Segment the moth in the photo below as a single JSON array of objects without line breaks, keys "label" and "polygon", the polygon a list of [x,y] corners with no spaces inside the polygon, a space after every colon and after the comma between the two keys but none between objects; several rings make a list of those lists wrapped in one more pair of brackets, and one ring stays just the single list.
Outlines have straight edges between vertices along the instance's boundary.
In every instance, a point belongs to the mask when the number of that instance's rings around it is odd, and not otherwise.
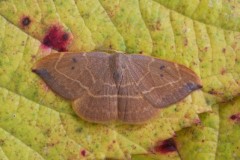
[{"label": "moth", "polygon": [[105,52],[73,53],[66,53],[51,54],[39,60],[33,68],[32,71],[39,75],[48,86],[56,93],[66,99],[72,101],[72,106],[77,115],[83,119],[91,122],[104,123],[119,120],[123,122],[132,124],[143,123],[155,116],[159,112],[160,108],[164,108],[181,100],[193,91],[202,88],[201,79],[190,69],[182,65],[168,61],[142,55],[134,54],[125,54],[117,52],[113,54],[109,54]]}]

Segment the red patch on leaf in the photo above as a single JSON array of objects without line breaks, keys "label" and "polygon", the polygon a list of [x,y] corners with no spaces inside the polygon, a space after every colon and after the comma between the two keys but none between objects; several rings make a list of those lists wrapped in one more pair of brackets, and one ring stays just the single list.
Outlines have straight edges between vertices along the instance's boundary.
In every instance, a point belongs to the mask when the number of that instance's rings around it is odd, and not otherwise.
[{"label": "red patch on leaf", "polygon": [[81,154],[84,158],[86,155],[86,150],[81,150]]},{"label": "red patch on leaf", "polygon": [[234,114],[230,116],[230,119],[234,121],[240,122],[240,113],[236,113],[238,114]]},{"label": "red patch on leaf", "polygon": [[53,48],[59,51],[67,51],[67,47],[70,43],[72,39],[72,38],[71,34],[65,31],[63,27],[54,25],[55,26],[50,27],[50,28],[47,33],[43,39],[43,45]]},{"label": "red patch on leaf", "polygon": [[154,152],[159,153],[165,154],[177,151],[176,145],[173,139],[171,138],[169,139],[168,139],[164,141],[158,143],[154,148]]}]

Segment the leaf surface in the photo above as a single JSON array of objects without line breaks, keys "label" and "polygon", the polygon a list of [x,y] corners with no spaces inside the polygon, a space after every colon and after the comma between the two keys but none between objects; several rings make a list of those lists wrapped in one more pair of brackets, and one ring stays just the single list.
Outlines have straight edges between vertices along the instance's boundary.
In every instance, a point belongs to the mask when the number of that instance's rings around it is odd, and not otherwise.
[{"label": "leaf surface", "polygon": [[[131,0],[124,1],[92,0],[72,0],[64,1],[56,0],[54,1],[0,1],[0,102],[1,106],[0,113],[0,158],[6,159],[102,159],[106,157],[124,159],[132,155],[143,156],[152,152],[158,143],[175,135],[176,132],[199,122],[198,114],[211,110],[210,105],[236,97],[240,93],[239,78],[240,66],[239,47],[239,34],[238,30],[239,17],[237,11],[229,12],[226,7],[232,4],[226,2],[221,11],[214,8],[211,13],[199,14],[209,7],[199,1],[199,7],[194,3],[180,2],[176,0],[167,1]],[[120,50],[129,53],[140,53],[184,64],[196,72],[203,80],[203,91],[194,92],[184,100],[161,111],[157,118],[145,125],[133,126],[120,124],[102,125],[92,124],[84,121],[77,117],[73,111],[69,102],[52,93],[47,87],[36,75],[31,72],[31,68],[36,61],[45,56],[63,49],[74,52],[82,52],[97,49]],[[54,34],[67,34],[67,42],[49,43]],[[226,24],[226,19],[215,16],[220,14],[227,15],[234,14],[238,19],[231,19]],[[170,157],[179,159],[179,155],[174,152]],[[211,19],[204,18],[204,14],[211,15]],[[30,20],[30,24],[23,23],[26,18]],[[206,114],[206,119],[212,115]],[[160,155],[163,158],[170,155]],[[213,120],[215,124],[218,119]],[[152,158],[159,158],[157,155]]]}]

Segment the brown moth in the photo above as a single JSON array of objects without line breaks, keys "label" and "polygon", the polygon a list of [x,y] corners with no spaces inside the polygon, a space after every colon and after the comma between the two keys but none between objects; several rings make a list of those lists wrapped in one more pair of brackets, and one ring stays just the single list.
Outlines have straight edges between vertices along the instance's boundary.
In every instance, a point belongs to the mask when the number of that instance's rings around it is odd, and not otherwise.
[{"label": "brown moth", "polygon": [[73,108],[77,115],[86,120],[91,122],[102,123],[118,120],[127,123],[135,124],[145,122],[157,114],[160,108],[166,107],[181,100],[193,91],[201,88],[201,81],[193,71],[182,65],[164,60],[141,55],[133,54],[129,55],[121,53],[108,54],[105,52],[91,52],[87,53],[62,53],[49,55],[38,61],[33,70],[37,74],[41,77],[50,88],[55,92],[66,99],[71,100]]}]

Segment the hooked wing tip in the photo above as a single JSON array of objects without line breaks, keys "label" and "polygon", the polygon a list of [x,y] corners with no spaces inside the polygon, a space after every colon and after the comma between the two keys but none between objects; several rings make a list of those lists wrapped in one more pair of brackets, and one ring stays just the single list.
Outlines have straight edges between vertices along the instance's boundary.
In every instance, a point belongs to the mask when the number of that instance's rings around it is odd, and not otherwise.
[{"label": "hooked wing tip", "polygon": [[32,68],[31,71],[35,73],[37,72],[37,69]]},{"label": "hooked wing tip", "polygon": [[38,70],[39,66],[38,68],[38,63],[37,63],[33,65],[31,69],[32,72],[37,73],[37,72],[39,69]]},{"label": "hooked wing tip", "polygon": [[198,84],[197,87],[199,89],[203,88],[202,84]]},{"label": "hooked wing tip", "polygon": [[49,80],[53,78],[52,77],[50,73],[45,69],[44,68],[38,69],[33,68],[32,71],[33,72],[35,73],[45,80]]},{"label": "hooked wing tip", "polygon": [[190,91],[195,91],[193,90],[201,89],[202,88],[202,84],[200,83],[201,84],[191,82],[187,82],[189,83],[186,83],[185,87]]},{"label": "hooked wing tip", "polygon": [[203,88],[203,85],[201,80],[198,76],[197,79],[195,86],[195,89],[199,89]]},{"label": "hooked wing tip", "polygon": [[40,69],[32,68],[32,72],[36,73],[36,74],[40,75],[42,71],[42,69]]}]

